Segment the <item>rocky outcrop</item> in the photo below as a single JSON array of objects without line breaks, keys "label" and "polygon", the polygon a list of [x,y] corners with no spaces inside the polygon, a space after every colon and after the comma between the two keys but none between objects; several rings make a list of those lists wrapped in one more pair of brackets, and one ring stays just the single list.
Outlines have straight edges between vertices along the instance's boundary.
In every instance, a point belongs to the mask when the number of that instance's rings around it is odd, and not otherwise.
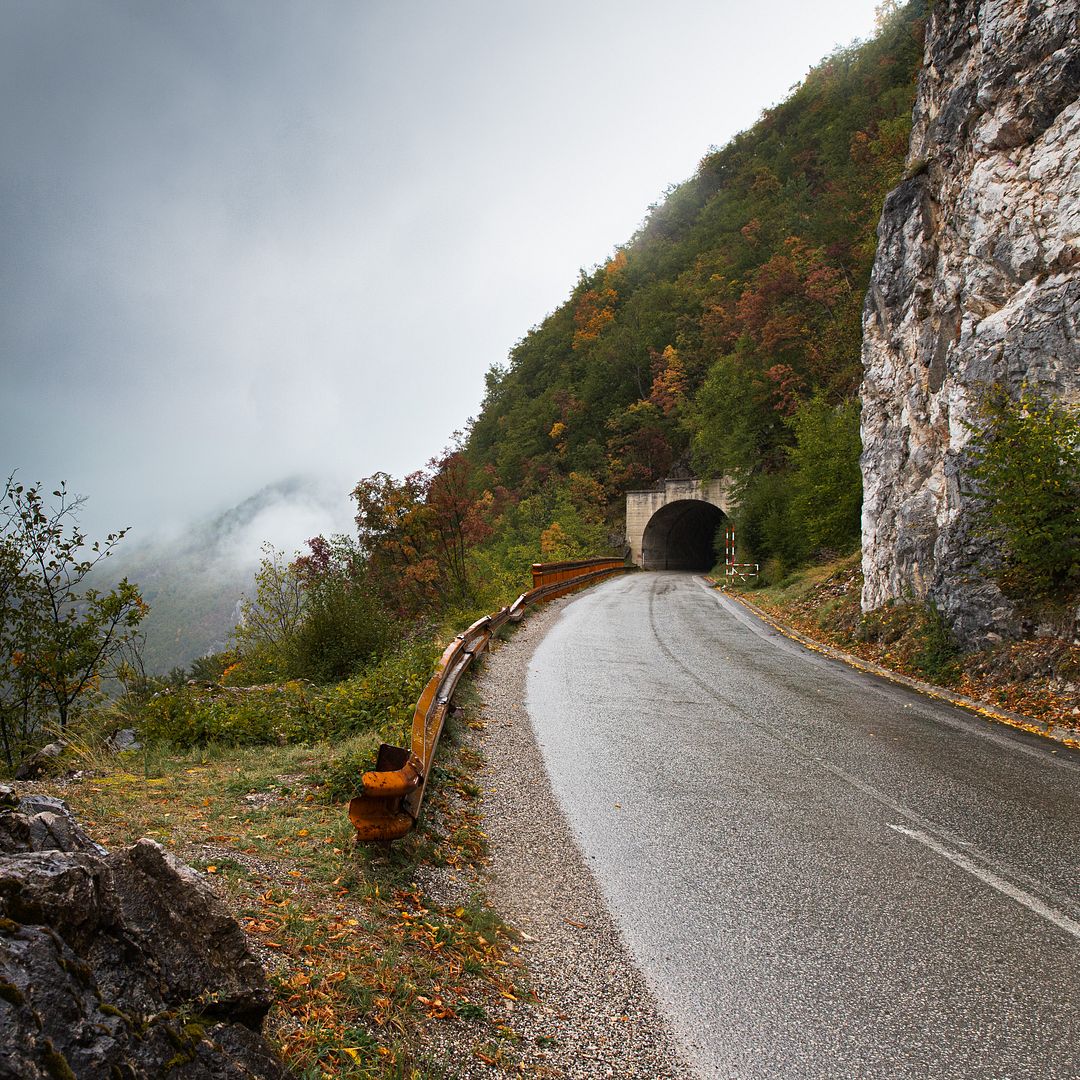
[{"label": "rocky outcrop", "polygon": [[251,952],[241,929],[200,876],[148,839],[110,855],[83,832],[61,801],[34,796],[17,800],[10,789],[0,788],[0,1080],[149,1078],[174,1077],[178,1080],[286,1080],[288,1075],[258,1030],[272,1000],[261,967]]},{"label": "rocky outcrop", "polygon": [[1020,615],[979,570],[990,553],[971,527],[972,500],[965,493],[965,447],[981,390],[998,382],[1017,394],[1025,381],[1051,396],[1080,401],[1080,0],[937,0],[930,16],[905,181],[888,196],[879,228],[879,247],[864,316],[862,412],[864,497],[863,525],[864,611],[906,597],[935,600],[963,638],[971,643],[990,633],[1007,634],[1023,629]]}]

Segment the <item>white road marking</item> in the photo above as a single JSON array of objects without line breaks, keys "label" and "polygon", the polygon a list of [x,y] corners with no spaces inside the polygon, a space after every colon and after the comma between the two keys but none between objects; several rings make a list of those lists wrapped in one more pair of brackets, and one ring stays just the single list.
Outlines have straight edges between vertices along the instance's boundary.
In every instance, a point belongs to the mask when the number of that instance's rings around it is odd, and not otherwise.
[{"label": "white road marking", "polygon": [[1080,924],[1059,911],[1049,906],[1035,896],[1019,888],[988,870],[977,865],[961,853],[951,850],[922,831],[910,829],[887,822],[889,828],[923,844],[991,887],[1018,902],[1074,937],[1080,940]]},{"label": "white road marking", "polygon": [[[1039,881],[988,853],[977,848],[974,844],[941,825],[929,820],[872,785],[810,752],[779,730],[758,720],[735,702],[720,694],[667,646],[655,623],[653,608],[653,594],[649,594],[649,618],[657,645],[684,674],[708,693],[724,708],[739,716],[766,736],[786,747],[799,759],[823,769],[923,830],[919,835],[936,835],[956,846],[970,848],[983,862],[1049,896],[1063,906],[1073,910],[1073,902]],[[710,590],[706,591],[723,606],[730,605],[736,616],[758,635],[791,647],[799,656],[835,664],[770,630],[740,605]],[[952,706],[944,706],[935,711],[935,716],[954,728],[971,732],[1050,762],[1058,763],[1059,759],[1051,757],[1041,748],[1030,748],[1009,739],[980,730],[967,720],[951,721],[946,712]],[[840,664],[837,669],[857,681],[861,673]],[[876,687],[884,692],[902,690],[899,686],[883,683]],[[1075,920],[1062,915],[1072,926],[1080,926]],[[1080,769],[1080,765],[1067,761],[1068,768]],[[1008,880],[992,874],[996,881]],[[926,704],[943,705],[927,699]]]},{"label": "white road marking", "polygon": [[917,702],[903,704],[904,709],[917,707],[920,714],[954,729],[977,736],[1003,748],[1033,757],[1073,771],[1080,771],[1080,764],[1067,758],[1053,757],[1059,750],[1025,744],[1015,737],[995,731],[991,723],[968,712],[961,706],[951,704],[945,700],[923,695],[903,684],[887,680],[884,676],[852,666],[825,654],[811,650],[794,639],[786,637],[758,618],[742,605],[718,592],[697,577],[694,582],[702,589],[723,609],[761,638],[804,658],[831,666],[844,675],[845,679],[893,699],[900,693],[919,694]]}]

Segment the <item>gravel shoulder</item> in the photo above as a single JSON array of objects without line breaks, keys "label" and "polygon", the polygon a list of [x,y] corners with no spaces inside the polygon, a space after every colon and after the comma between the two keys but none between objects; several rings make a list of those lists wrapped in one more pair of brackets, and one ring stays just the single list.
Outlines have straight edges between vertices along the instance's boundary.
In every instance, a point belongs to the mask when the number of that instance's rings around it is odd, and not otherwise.
[{"label": "gravel shoulder", "polygon": [[[505,1075],[522,1075],[522,1064],[535,1075],[574,1078],[621,1077],[655,1080],[696,1075],[669,1031],[651,992],[621,938],[552,791],[525,705],[525,680],[533,652],[568,601],[560,599],[529,615],[509,640],[492,649],[475,683],[482,704],[479,723],[471,727],[465,739],[485,757],[485,764],[475,779],[482,787],[482,820],[490,845],[488,865],[481,884],[492,907],[521,934],[520,946],[536,1003],[518,1002],[507,1022],[520,1039],[516,1048],[517,1065]],[[499,1067],[459,1060],[459,1077],[499,1075]]]}]

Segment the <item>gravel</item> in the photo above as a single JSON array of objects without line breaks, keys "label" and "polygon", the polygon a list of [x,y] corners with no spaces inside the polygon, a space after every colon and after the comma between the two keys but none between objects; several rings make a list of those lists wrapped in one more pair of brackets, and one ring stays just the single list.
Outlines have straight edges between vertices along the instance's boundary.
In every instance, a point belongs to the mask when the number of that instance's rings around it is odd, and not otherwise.
[{"label": "gravel", "polygon": [[[536,1002],[514,1001],[501,1021],[515,1036],[504,1064],[485,1064],[475,1056],[475,1034],[469,1025],[444,1025],[436,1038],[459,1078],[529,1075],[574,1078],[687,1078],[697,1074],[682,1053],[611,917],[551,789],[541,753],[525,708],[525,681],[531,655],[567,601],[557,601],[530,615],[510,639],[492,650],[475,684],[482,703],[479,724],[463,737],[487,759],[475,779],[482,787],[483,828],[490,842],[489,864],[477,883],[500,916],[521,934],[520,947]],[[426,883],[440,892],[453,885],[449,881]]]}]

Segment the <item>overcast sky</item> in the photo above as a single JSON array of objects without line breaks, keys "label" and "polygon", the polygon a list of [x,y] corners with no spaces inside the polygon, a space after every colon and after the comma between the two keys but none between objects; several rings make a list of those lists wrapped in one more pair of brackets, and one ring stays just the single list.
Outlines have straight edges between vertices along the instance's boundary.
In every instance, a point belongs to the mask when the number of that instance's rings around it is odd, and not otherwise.
[{"label": "overcast sky", "polygon": [[379,469],[399,475],[420,465],[479,409],[485,371],[566,297],[581,267],[593,267],[628,239],[665,188],[690,176],[704,153],[754,122],[834,46],[872,33],[874,0],[712,0],[384,0],[0,0],[0,467],[52,485],[60,479],[90,497],[85,520],[95,531],[131,524],[139,531],[220,508],[285,475],[315,472],[341,488]]}]

